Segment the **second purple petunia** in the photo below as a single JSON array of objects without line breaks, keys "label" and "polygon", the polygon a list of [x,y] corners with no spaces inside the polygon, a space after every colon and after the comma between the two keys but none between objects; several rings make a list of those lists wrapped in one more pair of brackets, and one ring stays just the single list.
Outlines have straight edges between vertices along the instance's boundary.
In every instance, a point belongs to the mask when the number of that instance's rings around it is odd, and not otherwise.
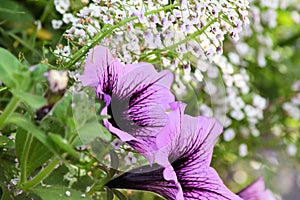
[{"label": "second purple petunia", "polygon": [[169,103],[174,101],[174,96],[170,91],[170,87],[173,80],[172,72],[165,70],[158,73],[150,63],[140,63],[123,65],[118,59],[114,58],[107,48],[102,46],[97,46],[90,50],[86,61],[83,75],[80,78],[84,86],[90,86],[94,88],[98,98],[104,101],[105,105],[101,113],[103,115],[110,115],[111,119],[104,119],[104,124],[108,130],[117,136],[123,141],[129,143],[134,149],[143,154],[151,163],[153,160],[153,154],[156,150],[155,137],[165,125],[168,120],[166,112],[169,108]]},{"label": "second purple petunia", "polygon": [[215,170],[210,165],[213,150],[216,139],[222,132],[222,127],[214,118],[198,117],[194,117],[184,114],[185,105],[179,102],[171,103],[172,110],[169,114],[169,120],[167,124],[157,137],[157,146],[159,150],[156,153],[155,160],[158,164],[143,166],[125,173],[110,181],[107,186],[111,188],[116,188],[146,190],[157,193],[169,200],[241,200],[241,198],[232,192],[225,186]]}]

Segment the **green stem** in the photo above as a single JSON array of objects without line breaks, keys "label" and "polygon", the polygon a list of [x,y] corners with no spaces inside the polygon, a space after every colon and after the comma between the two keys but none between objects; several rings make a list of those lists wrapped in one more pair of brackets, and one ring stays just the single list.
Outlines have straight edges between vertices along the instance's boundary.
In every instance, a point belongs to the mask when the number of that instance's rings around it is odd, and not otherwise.
[{"label": "green stem", "polygon": [[189,35],[182,40],[166,48],[166,50],[170,50],[175,48],[180,45],[183,44],[187,43],[189,41],[194,39],[201,34],[217,20],[215,19],[212,20],[204,26],[204,27],[197,31],[192,34]]},{"label": "green stem", "polygon": [[206,25],[201,29],[197,31],[192,34],[189,35],[182,40],[172,45],[167,47],[164,49],[157,49],[146,54],[140,57],[139,61],[143,61],[143,59],[149,56],[154,54],[154,55],[165,51],[172,50],[182,44],[184,44],[188,42],[189,40],[193,40],[194,39],[201,34],[217,20],[215,19],[213,19]]},{"label": "green stem", "polygon": [[0,88],[0,92],[1,92],[8,89],[7,87],[2,87],[4,88]]},{"label": "green stem", "polygon": [[5,122],[15,110],[17,107],[20,101],[17,97],[13,96],[9,103],[6,107],[1,116],[0,117],[0,130],[4,127],[5,123]]},{"label": "green stem", "polygon": [[44,8],[44,10],[41,17],[40,18],[41,23],[45,22],[44,21],[47,17],[53,10],[53,6],[54,6],[53,2],[50,1],[49,0]]},{"label": "green stem", "polygon": [[21,164],[21,175],[20,182],[21,184],[25,182],[27,179],[27,170],[28,166],[27,165],[27,161],[29,157],[30,147],[32,143],[33,140],[33,136],[30,134],[28,134],[28,137],[27,137],[24,145],[22,150],[22,154],[23,154],[20,162]]},{"label": "green stem", "polygon": [[91,187],[91,189],[87,192],[87,196],[88,194],[89,196],[93,194],[94,192],[103,190],[104,187],[106,183],[108,183],[111,179],[112,177],[108,175],[106,175],[108,176],[102,179],[97,183]]},{"label": "green stem", "polygon": [[25,190],[26,191],[34,186],[38,184],[44,179],[54,170],[56,166],[59,162],[59,159],[57,158],[55,158],[42,170],[32,179],[28,181],[23,184],[22,183],[21,189]]},{"label": "green stem", "polygon": [[[89,50],[90,49],[97,45],[97,44],[107,36],[111,34],[116,29],[122,26],[131,21],[138,19],[138,17],[136,16],[132,16],[122,21],[117,24],[112,26],[107,30],[105,30],[107,26],[105,26],[101,29],[104,31],[99,32],[94,38],[91,44],[92,45],[84,46],[74,54],[74,55],[70,62],[66,64],[63,68],[66,69],[75,69],[75,67],[73,67],[77,61],[78,62],[84,55],[86,55]],[[173,4],[166,6],[159,9],[150,11],[144,14],[147,16],[153,14],[159,13],[159,12],[168,10],[174,7],[180,5],[178,4]]]},{"label": "green stem", "polygon": [[19,42],[25,47],[31,51],[35,54],[41,57],[41,56],[40,52],[39,52],[24,40],[15,34],[10,32],[7,33],[7,34],[14,39]]}]

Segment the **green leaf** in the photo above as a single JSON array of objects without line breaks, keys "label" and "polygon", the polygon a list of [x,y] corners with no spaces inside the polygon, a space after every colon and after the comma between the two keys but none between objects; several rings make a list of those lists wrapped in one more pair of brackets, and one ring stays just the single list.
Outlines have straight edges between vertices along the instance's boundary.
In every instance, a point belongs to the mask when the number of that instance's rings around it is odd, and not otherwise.
[{"label": "green leaf", "polygon": [[100,122],[98,122],[95,117],[94,121],[87,123],[83,125],[79,128],[77,127],[78,134],[83,144],[88,144],[92,142],[97,138],[99,138],[99,137],[103,139],[104,137],[104,141],[110,141],[107,139],[110,139],[110,133],[107,133],[107,131],[105,135],[104,129],[106,129],[98,123]]},{"label": "green leaf", "polygon": [[40,64],[34,65],[34,69],[31,73],[32,78],[36,81],[34,82],[39,82],[47,79],[45,78],[44,73],[48,71],[49,66],[46,64],[38,63]]},{"label": "green leaf", "polygon": [[43,180],[43,183],[47,185],[59,185],[67,187],[69,183],[64,177],[64,175],[68,173],[69,170],[68,169],[65,165],[60,165],[58,168],[54,169],[48,177]]},{"label": "green leaf", "polygon": [[21,4],[11,0],[1,0],[0,17],[0,19],[4,20],[2,19],[8,20],[12,22],[17,23],[22,26],[24,26],[24,22],[33,22],[34,20],[34,18],[31,13]]},{"label": "green leaf", "polygon": [[94,138],[100,138],[104,141],[110,141],[111,139],[111,134],[107,131],[105,131],[104,127],[99,123],[96,111],[96,105],[95,100],[88,95],[84,92],[80,92],[73,96],[73,116],[74,120],[76,123],[76,127],[80,138],[84,144],[88,144],[93,141],[96,139]]},{"label": "green leaf", "polygon": [[115,189],[113,189],[113,193],[117,196],[119,200],[128,200],[128,198],[121,192]]},{"label": "green leaf", "polygon": [[[20,163],[20,166],[22,175],[22,179],[27,179],[36,169],[40,167],[48,160],[52,157],[53,153],[44,145],[25,130],[21,128],[17,129],[16,140],[16,153]],[[27,180],[23,180],[21,181],[25,181]]]},{"label": "green leaf", "polygon": [[22,90],[11,89],[11,92],[22,101],[26,103],[31,107],[34,109],[40,108],[41,107],[47,103],[47,100],[42,96],[34,95],[26,92],[20,91]]},{"label": "green leaf", "polygon": [[119,160],[118,156],[116,152],[112,150],[110,150],[111,167],[110,172],[110,176],[113,177],[117,170],[119,166]]},{"label": "green leaf", "polygon": [[16,170],[14,166],[14,162],[9,161],[4,159],[4,160],[0,158],[0,200],[15,200],[15,199],[11,193],[11,191],[9,191],[7,187],[8,187],[6,183],[5,185],[5,182],[8,182],[15,176],[14,171]]},{"label": "green leaf", "polygon": [[63,186],[57,186],[45,187],[39,186],[34,188],[33,187],[32,192],[33,192],[40,196],[43,200],[55,199],[64,200],[68,200],[72,199],[73,200],[84,200],[82,199],[88,200],[92,200],[92,198],[90,197],[86,197],[84,198],[82,197],[83,193],[79,191]]},{"label": "green leaf", "polygon": [[7,144],[10,140],[10,139],[4,136],[1,136],[0,134],[0,147],[6,146]]},{"label": "green leaf", "polygon": [[79,153],[75,150],[74,150],[72,146],[66,139],[61,137],[62,136],[57,134],[51,133],[48,134],[51,140],[61,149],[67,152],[71,155],[77,158],[79,158]]},{"label": "green leaf", "polygon": [[0,200],[14,200],[12,196],[4,185],[0,184]]},{"label": "green leaf", "polygon": [[3,147],[13,149],[15,148],[15,144],[13,140],[10,139],[5,136],[0,136],[0,147]]},{"label": "green leaf", "polygon": [[19,80],[13,75],[21,69],[21,64],[15,56],[8,51],[2,48],[0,48],[0,80],[6,85],[11,88],[15,88],[19,85],[18,82]]},{"label": "green leaf", "polygon": [[114,193],[112,192],[113,191],[108,188],[106,188],[107,194],[107,200],[113,200],[114,196]]},{"label": "green leaf", "polygon": [[55,150],[55,148],[52,141],[48,139],[47,135],[42,131],[39,129],[30,121],[22,115],[20,114],[14,113],[8,120],[9,123],[13,123],[27,131],[31,134],[51,151],[56,155],[60,157],[61,157]]},{"label": "green leaf", "polygon": [[71,104],[71,100],[72,96],[70,92],[66,92],[64,96],[56,103],[52,109],[52,116],[56,116],[60,121],[61,122],[66,126],[68,121],[66,116],[72,116]]}]

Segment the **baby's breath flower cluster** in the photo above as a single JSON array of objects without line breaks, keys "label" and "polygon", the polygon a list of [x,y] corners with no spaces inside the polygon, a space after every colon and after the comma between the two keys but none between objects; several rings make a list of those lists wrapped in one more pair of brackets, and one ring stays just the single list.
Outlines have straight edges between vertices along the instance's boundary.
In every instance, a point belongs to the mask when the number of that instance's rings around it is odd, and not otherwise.
[{"label": "baby's breath flower cluster", "polygon": [[300,120],[300,81],[298,80],[299,81],[295,81],[291,88],[294,93],[290,101],[288,101],[283,104],[283,108],[287,113],[288,115],[294,119],[299,120]]},{"label": "baby's breath flower cluster", "polygon": [[[230,42],[230,48],[226,49],[223,55],[215,55],[212,63],[219,67],[225,86],[226,95],[227,115],[223,121],[223,125],[226,127],[232,124],[245,120],[250,126],[239,126],[239,132],[246,138],[250,135],[257,137],[261,134],[256,125],[263,119],[263,110],[268,107],[268,100],[253,91],[250,85],[251,79],[248,74],[248,68],[255,67],[252,63],[257,63],[257,66],[262,67],[267,66],[267,62],[279,63],[282,58],[282,48],[278,47],[273,41],[272,35],[272,31],[274,31],[279,20],[276,10],[283,11],[289,8],[295,10],[291,12],[291,23],[299,24],[299,7],[296,1],[292,0],[286,1],[274,0],[276,1],[268,1],[254,0],[250,1],[249,16],[250,23],[245,24],[245,27],[240,34],[240,40]],[[295,95],[291,101],[284,104],[284,109],[289,113],[293,113],[294,117],[300,117],[300,113],[298,108],[294,110],[296,107],[293,101],[297,103],[297,95]],[[224,141],[232,141],[236,135],[231,127],[229,130],[224,132]],[[214,103],[214,110],[225,110],[221,107],[219,108]],[[250,41],[258,41],[259,45]],[[204,107],[212,107],[209,105]]]},{"label": "baby's breath flower cluster", "polygon": [[[63,24],[71,26],[66,32],[65,36],[70,42],[80,45],[87,45],[91,43],[95,35],[100,32],[103,27],[116,26],[115,30],[106,39],[101,42],[115,50],[122,55],[124,62],[128,63],[140,59],[140,56],[150,54],[153,56],[158,56],[150,52],[159,49],[158,54],[162,54],[162,50],[176,51],[177,57],[182,58],[184,54],[190,53],[201,59],[211,59],[217,53],[222,53],[224,36],[228,35],[232,38],[237,40],[239,32],[242,30],[242,25],[248,22],[247,14],[248,2],[240,0],[202,1],[175,1],[172,3],[166,0],[158,1],[151,0],[143,1],[134,1],[130,0],[118,1],[103,1],[95,0],[87,4],[76,12],[70,9],[70,2],[67,0],[62,1],[55,1],[55,6],[58,12],[62,14],[62,20],[53,20],[53,28],[57,29]],[[60,49],[57,53],[62,60],[65,56]],[[121,24],[121,23],[128,19],[127,23]],[[130,18],[135,15],[137,18]]]}]

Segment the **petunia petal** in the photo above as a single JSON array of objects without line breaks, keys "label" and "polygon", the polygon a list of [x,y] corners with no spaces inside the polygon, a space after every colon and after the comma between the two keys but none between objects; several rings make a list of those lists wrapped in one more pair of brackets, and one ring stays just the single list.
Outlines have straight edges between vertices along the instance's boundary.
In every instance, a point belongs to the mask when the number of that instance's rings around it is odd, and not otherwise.
[{"label": "petunia petal", "polygon": [[217,173],[212,167],[198,166],[192,169],[187,168],[179,170],[177,170],[177,175],[183,189],[184,195],[184,200],[193,200],[197,199],[206,200],[243,200],[231,191],[226,187]]},{"label": "petunia petal", "polygon": [[[192,117],[184,114],[185,104],[178,102],[170,103],[171,112],[168,113],[169,119],[166,125],[157,136],[156,141],[158,149],[155,155],[155,161],[164,169],[154,170],[151,173],[151,166],[147,166],[128,172],[113,181],[120,183],[124,181],[125,183],[121,188],[130,189],[125,185],[128,180],[122,180],[130,174],[131,180],[130,184],[133,189],[148,190],[159,194],[169,200],[193,200],[197,199],[204,200],[241,200],[241,198],[232,192],[226,187],[217,173],[210,165],[213,148],[216,140],[222,131],[221,125],[214,118],[198,117]],[[149,169],[144,173],[144,169]],[[140,173],[133,174],[135,171]],[[157,177],[160,177],[158,181]],[[140,186],[142,184],[145,186]],[[114,186],[115,184],[110,185]]]},{"label": "petunia petal", "polygon": [[270,190],[267,189],[266,190],[264,181],[262,177],[259,178],[248,186],[239,192],[237,194],[242,198],[245,200],[276,200],[276,199]]},{"label": "petunia petal", "polygon": [[[167,199],[176,199],[177,193],[177,184],[173,181],[168,181],[164,179],[163,174],[163,169],[160,165],[155,164],[151,166],[148,165],[137,168],[123,174],[116,178],[112,180],[106,185],[110,188],[122,188],[126,189],[145,190],[154,192],[161,195]],[[182,198],[177,200],[183,200]]]},{"label": "petunia petal", "polygon": [[98,95],[111,95],[113,91],[117,84],[118,79],[122,76],[124,68],[118,59],[114,58],[110,52],[108,48],[101,46],[96,46],[88,52],[88,56],[86,61],[83,75],[79,77],[81,81],[84,86],[89,86],[94,87],[97,91]]},{"label": "petunia petal", "polygon": [[170,91],[170,87],[173,80],[172,72],[165,70],[158,73],[150,63],[139,63],[126,65],[125,67],[114,57],[106,47],[101,46],[97,46],[90,50],[87,58],[83,75],[80,78],[84,86],[90,86],[94,88],[98,97],[106,103],[101,112],[102,115],[110,115],[112,118],[103,120],[104,124],[111,132],[119,137],[123,141],[128,143],[136,150],[143,154],[151,163],[153,160],[153,153],[156,149],[155,138],[158,133],[165,125],[167,121],[167,116],[166,111],[169,107],[169,103],[174,101],[174,96]]},{"label": "petunia petal", "polygon": [[110,104],[107,108],[106,113],[112,116],[112,119],[105,121],[106,126],[110,131],[119,136],[120,130],[127,133],[135,138],[132,142],[127,142],[134,148],[151,160],[150,155],[156,149],[155,138],[157,135],[165,125],[168,119],[167,118],[166,110],[168,109],[170,102],[174,101],[174,95],[170,92],[170,88],[173,78],[172,73],[168,71],[157,72],[151,64],[145,63],[138,63],[140,64],[128,65],[125,66],[125,74],[119,80],[117,83],[116,89],[112,96]]}]

